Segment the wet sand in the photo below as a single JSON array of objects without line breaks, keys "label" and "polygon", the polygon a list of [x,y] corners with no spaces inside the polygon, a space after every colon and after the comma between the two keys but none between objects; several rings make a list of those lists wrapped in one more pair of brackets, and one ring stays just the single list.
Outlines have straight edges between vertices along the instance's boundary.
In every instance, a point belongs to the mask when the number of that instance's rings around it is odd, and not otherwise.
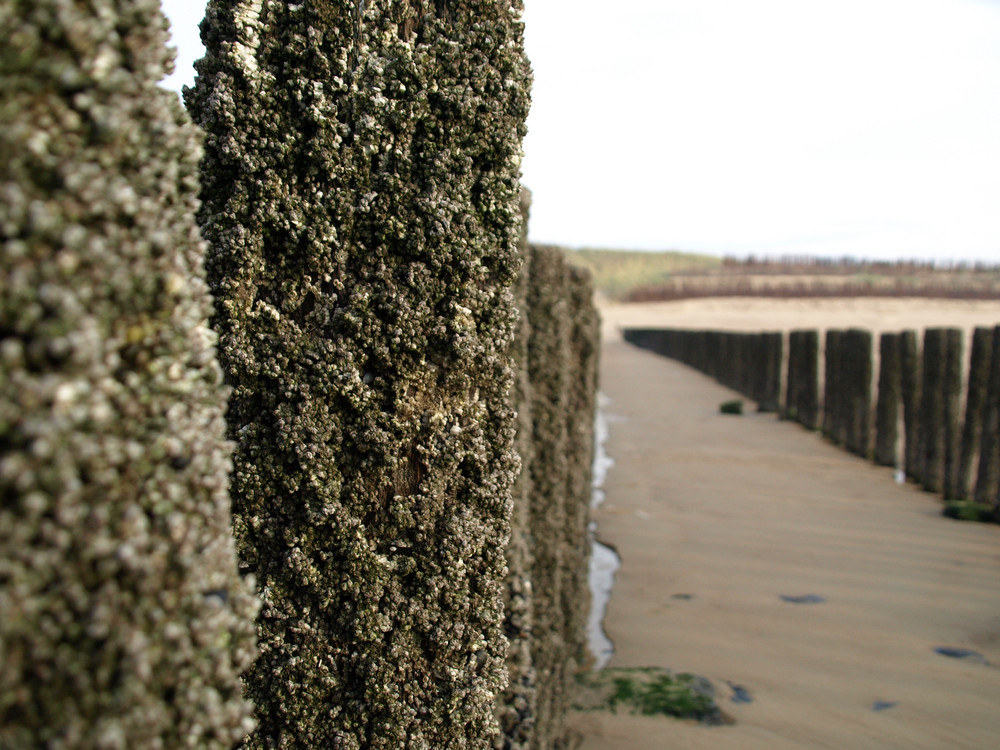
[{"label": "wet sand", "polygon": [[[903,301],[849,300],[824,311],[782,301],[700,301],[629,308],[606,308],[601,388],[610,400],[608,453],[616,461],[605,479],[606,500],[594,513],[600,540],[614,547],[622,557],[604,626],[615,648],[610,667],[659,666],[706,676],[717,686],[720,706],[736,723],[713,728],[692,722],[597,712],[571,714],[570,726],[582,739],[581,750],[852,748],[988,748],[1000,744],[1000,527],[951,521],[940,516],[941,499],[893,481],[892,471],[851,456],[797,425],[751,412],[739,417],[718,414],[718,404],[735,394],[684,366],[622,343],[616,324],[762,329],[863,325],[878,330],[937,325],[992,325],[1000,322],[1000,304],[966,303],[909,306]],[[949,658],[935,648],[969,649],[981,658]]]}]

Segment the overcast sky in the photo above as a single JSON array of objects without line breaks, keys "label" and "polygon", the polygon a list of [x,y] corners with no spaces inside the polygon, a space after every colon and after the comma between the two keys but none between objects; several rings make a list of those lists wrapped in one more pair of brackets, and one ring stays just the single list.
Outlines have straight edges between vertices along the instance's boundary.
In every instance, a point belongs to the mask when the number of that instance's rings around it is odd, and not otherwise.
[{"label": "overcast sky", "polygon": [[[522,177],[535,196],[529,232],[531,240],[574,246],[685,250],[724,254],[852,256],[866,258],[964,259],[1000,262],[1000,0],[615,0],[525,0],[526,46],[535,74]],[[179,49],[178,72],[165,84],[177,89],[192,80],[191,62],[202,54],[197,31],[205,0],[162,0]]]}]

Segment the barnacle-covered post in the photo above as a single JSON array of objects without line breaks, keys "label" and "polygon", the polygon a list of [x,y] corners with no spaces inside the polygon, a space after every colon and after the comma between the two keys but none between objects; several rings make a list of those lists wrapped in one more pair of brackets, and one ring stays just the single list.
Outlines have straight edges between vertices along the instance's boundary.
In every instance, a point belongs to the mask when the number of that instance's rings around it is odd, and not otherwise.
[{"label": "barnacle-covered post", "polygon": [[202,30],[207,52],[186,103],[206,132],[202,227],[211,244],[208,273],[216,295],[223,368],[234,389],[228,425],[237,444],[233,490],[237,545],[243,563],[256,573],[265,604],[258,621],[262,655],[246,678],[260,724],[250,748],[489,748],[497,731],[495,699],[505,683],[506,642],[502,634],[505,555],[514,474],[511,345],[516,319],[510,290],[518,269],[520,143],[528,104],[528,66],[522,49],[521,0],[303,0],[299,1],[210,0]]},{"label": "barnacle-covered post", "polygon": [[590,553],[589,528],[592,493],[596,405],[600,339],[600,320],[593,303],[593,282],[589,271],[567,265],[567,292],[571,325],[570,332],[570,388],[567,418],[567,454],[569,458],[566,493],[567,511],[567,524],[564,534],[566,548],[562,605],[567,655],[571,663],[570,678],[573,665],[584,665],[588,660],[586,627],[590,601],[590,590],[588,580]]},{"label": "barnacle-covered post", "polygon": [[258,607],[252,583],[239,577],[231,532],[228,484],[232,448],[225,438],[225,390],[208,321],[212,306],[203,270],[204,247],[195,221],[199,137],[175,95],[156,86],[171,65],[165,21],[156,0],[74,2],[7,0],[0,10],[0,519],[0,748],[232,748],[252,726],[239,677],[255,655],[253,619]]},{"label": "barnacle-covered post", "polygon": [[533,598],[532,571],[534,556],[531,524],[533,435],[532,390],[529,374],[528,348],[531,332],[531,325],[527,304],[531,270],[531,248],[527,241],[527,224],[530,207],[530,192],[523,187],[520,196],[520,207],[523,221],[519,242],[521,269],[514,288],[516,306],[520,313],[512,348],[515,367],[514,385],[511,392],[511,402],[517,413],[515,447],[521,462],[521,469],[512,490],[512,506],[510,538],[506,553],[508,567],[504,627],[509,643],[507,658],[508,682],[497,703],[500,732],[493,745],[499,750],[527,750],[530,746],[535,721],[536,671],[532,655],[533,621]]},{"label": "barnacle-covered post", "polygon": [[533,579],[534,623],[533,656],[537,677],[536,721],[531,747],[544,750],[554,747],[562,733],[562,720],[566,703],[566,667],[568,655],[563,614],[565,567],[569,548],[566,543],[568,474],[569,470],[568,433],[571,381],[571,321],[565,263],[560,248],[533,245],[530,284],[528,295],[528,313],[532,321],[529,345],[529,370],[532,386],[533,437],[531,527],[534,544]]}]

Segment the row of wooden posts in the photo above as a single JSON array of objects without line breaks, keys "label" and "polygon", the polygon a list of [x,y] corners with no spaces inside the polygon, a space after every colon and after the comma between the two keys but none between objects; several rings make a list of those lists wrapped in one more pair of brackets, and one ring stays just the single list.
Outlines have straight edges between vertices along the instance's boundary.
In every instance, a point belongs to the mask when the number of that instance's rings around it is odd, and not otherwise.
[{"label": "row of wooden posts", "polygon": [[663,329],[626,329],[625,340],[687,364],[758,403],[759,411],[772,411],[822,433],[835,444],[879,464],[898,468],[908,479],[948,500],[976,502],[997,509],[1000,486],[1000,326],[975,328],[968,359],[964,351],[965,331],[957,328],[929,328],[924,331],[881,332],[876,356],[872,331],[857,329],[802,330],[754,333],[707,330]]}]

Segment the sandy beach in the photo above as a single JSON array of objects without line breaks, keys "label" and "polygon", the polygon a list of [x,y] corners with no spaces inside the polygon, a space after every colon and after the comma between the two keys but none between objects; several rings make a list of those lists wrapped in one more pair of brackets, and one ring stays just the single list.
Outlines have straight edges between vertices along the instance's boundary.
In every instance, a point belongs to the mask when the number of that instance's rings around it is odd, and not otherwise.
[{"label": "sandy beach", "polygon": [[[610,667],[658,666],[702,675],[715,683],[719,705],[735,723],[714,728],[692,722],[600,712],[576,712],[569,718],[582,750],[852,748],[988,748],[1000,745],[1000,527],[952,521],[940,516],[941,499],[894,481],[893,472],[842,452],[800,426],[751,412],[739,417],[719,415],[718,404],[734,394],[687,367],[622,343],[619,325],[726,328],[748,330],[861,326],[877,330],[947,326],[970,327],[1000,323],[1000,303],[853,299],[849,300],[704,300],[637,306],[605,306],[601,380],[611,430],[606,449],[615,462],[605,482],[606,500],[594,513],[599,540],[616,548],[621,560],[604,626],[615,647]],[[942,648],[975,653],[958,659],[937,652]]]}]

